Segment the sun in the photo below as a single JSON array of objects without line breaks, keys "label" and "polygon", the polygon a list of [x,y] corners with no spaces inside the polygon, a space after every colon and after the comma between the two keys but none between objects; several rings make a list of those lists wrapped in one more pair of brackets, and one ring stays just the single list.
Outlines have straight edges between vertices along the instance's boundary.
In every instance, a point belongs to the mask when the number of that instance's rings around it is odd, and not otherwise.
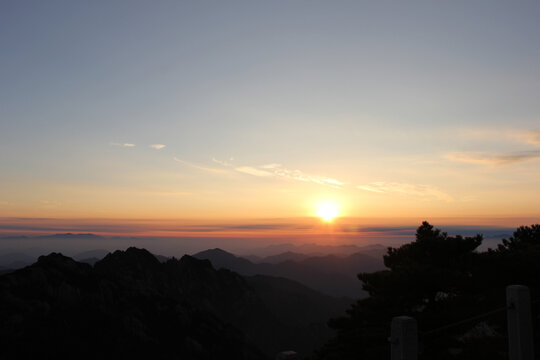
[{"label": "sun", "polygon": [[339,216],[339,207],[336,203],[332,202],[322,202],[317,204],[316,211],[316,215],[321,218],[325,221],[332,221],[335,217]]}]

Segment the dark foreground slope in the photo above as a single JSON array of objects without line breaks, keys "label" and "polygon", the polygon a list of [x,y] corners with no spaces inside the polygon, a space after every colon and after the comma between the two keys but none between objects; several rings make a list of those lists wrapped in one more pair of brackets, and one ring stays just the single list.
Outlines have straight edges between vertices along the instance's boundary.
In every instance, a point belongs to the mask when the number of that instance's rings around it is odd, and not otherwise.
[{"label": "dark foreground slope", "polygon": [[269,310],[285,328],[289,329],[287,338],[282,341],[282,349],[294,349],[301,355],[307,355],[330,339],[336,333],[326,325],[329,319],[338,316],[342,316],[353,301],[347,298],[336,298],[315,291],[295,281],[283,278],[259,275],[244,278],[260,297]]},{"label": "dark foreground slope", "polygon": [[[209,263],[188,257],[161,264],[148,251],[131,248],[124,252],[117,251],[96,264],[95,268],[55,253],[40,258],[34,265],[7,275],[0,277],[0,337],[1,341],[0,358],[78,358],[85,359],[110,358],[233,359],[263,359],[267,358],[229,320],[234,316],[236,325],[247,321],[243,316],[266,317],[261,302],[241,277],[231,272],[214,270]],[[267,319],[270,326],[278,322]]]},{"label": "dark foreground slope", "polygon": [[194,359],[272,359],[278,351],[293,349],[306,356],[314,348],[321,345],[331,334],[325,323],[328,318],[345,310],[347,303],[317,293],[291,281],[264,277],[255,277],[248,280],[229,270],[215,270],[209,261],[186,256],[161,263],[146,250],[131,248],[125,251],[116,251],[92,266],[55,253],[42,257],[33,265],[0,277],[0,359],[39,358],[77,358],[86,359],[109,358]]}]

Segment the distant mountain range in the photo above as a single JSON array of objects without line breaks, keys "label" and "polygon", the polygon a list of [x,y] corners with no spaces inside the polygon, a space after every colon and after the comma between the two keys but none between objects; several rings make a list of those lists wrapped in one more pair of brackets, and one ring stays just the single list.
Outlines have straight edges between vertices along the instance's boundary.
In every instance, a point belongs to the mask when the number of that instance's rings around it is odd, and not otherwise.
[{"label": "distant mountain range", "polygon": [[13,235],[1,236],[0,239],[21,239],[44,238],[54,238],[63,239],[61,238],[67,239],[78,238],[91,239],[95,238],[96,239],[103,238],[102,236],[90,233],[59,233],[55,234],[43,235],[35,236],[17,235]]},{"label": "distant mountain range", "polygon": [[[32,264],[37,261],[38,257],[36,256],[32,256],[22,252],[9,252],[11,253],[0,254],[0,270],[5,272],[13,270],[19,269]],[[79,253],[73,256],[75,260],[93,265],[96,262],[100,260],[106,256],[109,252],[108,250],[100,249],[95,250],[87,251]]]},{"label": "distant mountain range", "polygon": [[[268,253],[273,255],[263,256],[249,256],[249,259],[218,249],[206,250],[193,255],[197,258],[210,260],[215,267],[229,269],[245,276],[264,275],[287,278],[298,282],[306,286],[331,296],[357,298],[365,297],[366,293],[361,288],[361,284],[356,275],[361,272],[370,272],[384,269],[382,258],[387,249],[381,245],[372,245],[361,247],[353,245],[329,246],[313,244],[306,244],[298,246],[290,244],[271,245],[257,252],[261,254]],[[38,257],[29,255],[23,252],[12,252],[0,254],[0,274],[7,273],[13,270],[22,268],[35,262]],[[75,254],[72,258],[78,261],[93,265],[108,254],[110,250],[100,249],[95,249]],[[97,235],[89,234],[74,234],[55,234],[67,237],[92,237]],[[153,255],[161,262],[165,262],[170,258],[162,255]],[[276,250],[287,250],[276,254]]]},{"label": "distant mountain range", "polygon": [[382,256],[378,258],[361,252],[340,256],[336,255],[310,256],[293,252],[287,252],[261,259],[259,264],[235,255],[217,248],[197,253],[193,257],[210,260],[215,267],[229,269],[245,276],[262,275],[267,275],[287,278],[301,283],[313,289],[332,296],[345,296],[355,298],[360,298],[368,295],[361,289],[361,284],[356,275],[361,272],[371,272],[383,269]]},{"label": "distant mountain range", "polygon": [[4,344],[0,349],[0,359],[29,358],[72,358],[74,353],[79,359],[110,358],[139,358],[146,357],[156,359],[174,358],[197,359],[272,359],[278,351],[295,350],[305,357],[332,335],[326,324],[328,318],[342,314],[351,302],[321,294],[292,280],[259,275],[245,278],[228,270],[215,270],[209,261],[186,256],[161,262],[146,250],[130,248],[125,251],[114,251],[92,266],[55,253],[40,257],[35,264],[0,277],[0,318],[5,319],[0,324],[0,335]]},{"label": "distant mountain range", "polygon": [[34,257],[30,256],[23,253],[8,253],[0,255],[0,267],[5,270],[10,269],[18,269],[27,266],[38,260]]},{"label": "distant mountain range", "polygon": [[257,261],[253,261],[253,262],[258,263],[266,263],[275,264],[280,263],[286,261],[300,261],[305,259],[309,257],[310,255],[300,253],[291,251],[286,251],[286,252],[275,255],[268,256],[263,258],[259,258]]},{"label": "distant mountain range", "polygon": [[280,244],[275,244],[250,250],[250,254],[240,255],[253,261],[254,262],[273,262],[267,260],[275,256],[288,253],[297,254],[303,254],[309,256],[319,256],[332,254],[335,255],[350,255],[356,253],[361,253],[375,257],[379,257],[387,253],[387,247],[380,244],[373,244],[361,246],[352,244],[334,245],[324,245],[313,243],[304,243],[299,245],[288,243],[284,243]]},{"label": "distant mountain range", "polygon": [[102,236],[93,234],[91,233],[75,233],[77,234],[71,233],[57,233],[59,234],[44,235],[38,236],[41,238],[66,238],[70,239],[74,238],[95,239],[102,238]]},{"label": "distant mountain range", "polygon": [[[22,252],[11,252],[0,255],[0,274],[19,269],[32,264],[37,261],[38,256],[32,256]],[[98,261],[104,258],[111,251],[103,249],[96,249],[82,252],[75,254],[72,258],[77,261],[93,265]],[[169,257],[153,254],[160,262],[168,261]],[[85,236],[89,234],[75,234]]]}]

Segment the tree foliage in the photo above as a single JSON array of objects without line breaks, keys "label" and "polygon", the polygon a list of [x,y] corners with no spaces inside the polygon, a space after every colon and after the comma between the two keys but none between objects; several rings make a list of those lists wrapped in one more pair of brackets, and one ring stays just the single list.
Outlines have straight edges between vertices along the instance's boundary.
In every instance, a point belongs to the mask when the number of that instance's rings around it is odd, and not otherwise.
[{"label": "tree foliage", "polygon": [[514,251],[533,250],[540,245],[540,224],[537,224],[529,226],[520,226],[513,234],[513,236],[508,239],[502,239],[502,244],[498,244],[498,251],[501,252]]},{"label": "tree foliage", "polygon": [[[518,228],[508,240],[504,239],[497,249],[484,252],[476,251],[484,239],[480,234],[471,237],[451,236],[424,221],[417,229],[415,241],[396,248],[389,248],[383,260],[387,270],[370,273],[362,273],[358,275],[370,297],[356,302],[344,317],[330,321],[329,325],[337,330],[337,336],[318,352],[318,359],[384,359],[389,357],[389,345],[387,341],[390,322],[393,316],[408,315],[417,319],[421,333],[422,359],[471,359],[482,358],[501,359],[506,358],[505,287],[511,284],[524,284],[530,286],[534,297],[539,286],[540,262],[540,225],[524,226]],[[503,310],[483,319],[469,322],[460,320],[476,317],[494,309]],[[460,325],[446,327],[456,322]],[[478,336],[478,329],[483,329]]]}]

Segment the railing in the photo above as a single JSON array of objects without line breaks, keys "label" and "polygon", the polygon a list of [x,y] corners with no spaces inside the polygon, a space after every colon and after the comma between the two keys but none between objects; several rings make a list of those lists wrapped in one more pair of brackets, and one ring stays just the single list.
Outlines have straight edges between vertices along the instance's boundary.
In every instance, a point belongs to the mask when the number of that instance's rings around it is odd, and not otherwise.
[{"label": "railing", "polygon": [[[429,332],[434,333],[491,315],[506,310],[507,312],[508,336],[509,360],[534,360],[534,346],[532,324],[530,294],[528,287],[520,285],[511,285],[506,288],[506,294],[507,306],[502,308],[442,327]],[[414,318],[407,316],[399,316],[393,318],[391,324],[391,336],[389,339],[391,346],[391,360],[417,360],[419,351],[418,340],[418,329],[417,322]]]}]

